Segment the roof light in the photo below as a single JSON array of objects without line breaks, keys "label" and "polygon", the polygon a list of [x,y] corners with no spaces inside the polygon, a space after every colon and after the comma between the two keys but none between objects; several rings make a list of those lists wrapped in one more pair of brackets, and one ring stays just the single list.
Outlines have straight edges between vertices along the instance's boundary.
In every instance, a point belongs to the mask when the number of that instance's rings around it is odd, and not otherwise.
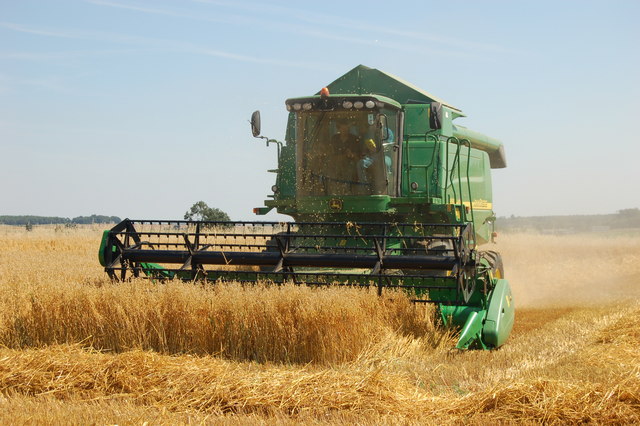
[{"label": "roof light", "polygon": [[345,109],[351,109],[353,107],[353,103],[350,101],[344,101],[343,104],[342,104]]},{"label": "roof light", "polygon": [[354,101],[354,106],[356,109],[360,109],[364,107],[364,103],[361,101],[356,101],[355,103]]},{"label": "roof light", "polygon": [[303,110],[307,111],[312,109],[312,104],[308,102],[302,105]]},{"label": "roof light", "polygon": [[293,103],[293,108],[295,111],[299,111],[302,107],[303,106],[299,103],[295,103],[294,105]]},{"label": "roof light", "polygon": [[368,108],[372,108],[376,105],[375,104],[373,101],[369,100],[370,101],[366,101],[365,106]]},{"label": "roof light", "polygon": [[325,98],[329,96],[330,94],[328,87],[323,87],[320,92],[320,96],[323,98]]}]

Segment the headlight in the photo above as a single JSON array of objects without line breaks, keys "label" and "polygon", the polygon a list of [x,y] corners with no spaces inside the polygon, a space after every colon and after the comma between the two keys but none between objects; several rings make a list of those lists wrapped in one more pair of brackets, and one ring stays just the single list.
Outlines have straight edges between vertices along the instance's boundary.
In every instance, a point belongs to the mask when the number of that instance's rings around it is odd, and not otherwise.
[{"label": "headlight", "polygon": [[301,110],[302,106],[300,103],[297,103],[293,104],[293,107],[295,111],[297,111]]},{"label": "headlight", "polygon": [[364,107],[364,103],[361,101],[356,101],[355,103],[354,101],[354,106],[356,109],[360,109]]},{"label": "headlight", "polygon": [[373,108],[375,105],[376,104],[372,101],[370,100],[366,102],[365,105],[368,108]]},{"label": "headlight", "polygon": [[353,103],[350,101],[344,101],[343,104],[342,104],[345,109],[351,109],[353,107]]},{"label": "headlight", "polygon": [[307,111],[312,109],[312,104],[310,103],[304,103],[302,106],[303,110]]}]

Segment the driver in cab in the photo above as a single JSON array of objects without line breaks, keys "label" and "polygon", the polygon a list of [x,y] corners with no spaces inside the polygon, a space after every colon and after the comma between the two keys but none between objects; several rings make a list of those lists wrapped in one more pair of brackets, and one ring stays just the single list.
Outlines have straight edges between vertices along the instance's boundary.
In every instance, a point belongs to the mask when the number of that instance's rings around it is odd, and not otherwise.
[{"label": "driver in cab", "polygon": [[[332,144],[335,151],[339,157],[335,160],[348,160],[344,165],[350,170],[356,173],[349,173],[348,180],[354,183],[366,184],[370,183],[367,170],[374,162],[374,155],[376,151],[376,144],[373,138],[367,138],[363,135],[356,135],[351,132],[351,126],[349,122],[345,120],[336,123],[337,133],[332,136]],[[356,165],[355,171],[352,165]]]}]

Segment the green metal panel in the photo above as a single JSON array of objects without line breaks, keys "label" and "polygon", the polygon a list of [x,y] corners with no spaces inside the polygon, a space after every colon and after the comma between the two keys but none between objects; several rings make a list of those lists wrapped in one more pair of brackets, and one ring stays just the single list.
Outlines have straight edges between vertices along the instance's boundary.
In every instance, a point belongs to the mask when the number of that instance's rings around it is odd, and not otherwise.
[{"label": "green metal panel", "polygon": [[371,195],[369,196],[340,196],[318,197],[305,197],[297,200],[297,208],[302,212],[311,212],[319,214],[367,213],[381,213],[386,211],[391,197],[384,195]]},{"label": "green metal panel", "polygon": [[409,105],[405,105],[404,110],[404,132],[407,137],[422,137],[431,130],[429,126],[429,105],[425,104],[411,104]]},{"label": "green metal panel", "polygon": [[470,141],[472,147],[485,151],[489,154],[490,162],[492,168],[506,168],[506,156],[505,156],[503,144],[498,140],[458,125],[453,125],[452,130],[452,135],[460,139],[466,139]]},{"label": "green metal panel", "polygon": [[105,249],[106,250],[111,249],[108,247],[108,243],[110,231],[106,230],[104,230],[102,235],[101,242],[98,254],[99,260],[101,266],[107,266]]},{"label": "green metal panel", "polygon": [[483,319],[485,312],[484,310],[478,310],[470,313],[461,329],[459,340],[456,346],[459,349],[468,349],[475,343],[479,344],[484,349],[488,349],[482,338]]},{"label": "green metal panel", "polygon": [[438,188],[438,154],[433,142],[424,140],[416,140],[412,138],[405,143],[403,155],[405,162],[405,172],[403,177],[407,177],[402,181],[402,194],[411,197],[422,197],[425,202],[427,197],[442,197]]},{"label": "green metal panel", "polygon": [[402,104],[406,104],[410,101],[419,101],[427,103],[434,102],[439,102],[455,110],[460,110],[431,94],[397,77],[379,70],[367,67],[363,65],[359,65],[331,83],[327,86],[331,93],[356,94],[377,94],[389,97]]},{"label": "green metal panel", "polygon": [[494,347],[499,347],[506,341],[513,327],[515,316],[515,312],[511,290],[507,280],[503,279],[496,279],[496,284],[489,301],[488,310],[483,329],[483,337],[486,342]]},{"label": "green metal panel", "polygon": [[452,130],[453,132],[453,125],[452,121],[460,115],[454,113],[456,111],[443,105],[442,110],[442,114],[441,123],[442,127],[440,130],[441,134],[448,137],[453,135]]}]

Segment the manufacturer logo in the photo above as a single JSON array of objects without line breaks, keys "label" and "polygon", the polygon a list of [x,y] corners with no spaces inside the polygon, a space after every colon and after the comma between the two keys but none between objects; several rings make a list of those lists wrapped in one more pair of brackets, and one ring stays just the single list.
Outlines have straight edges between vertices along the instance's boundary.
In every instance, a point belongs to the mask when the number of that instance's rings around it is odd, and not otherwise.
[{"label": "manufacturer logo", "polygon": [[329,207],[333,210],[342,210],[343,206],[343,201],[340,199],[333,199],[329,200]]}]

